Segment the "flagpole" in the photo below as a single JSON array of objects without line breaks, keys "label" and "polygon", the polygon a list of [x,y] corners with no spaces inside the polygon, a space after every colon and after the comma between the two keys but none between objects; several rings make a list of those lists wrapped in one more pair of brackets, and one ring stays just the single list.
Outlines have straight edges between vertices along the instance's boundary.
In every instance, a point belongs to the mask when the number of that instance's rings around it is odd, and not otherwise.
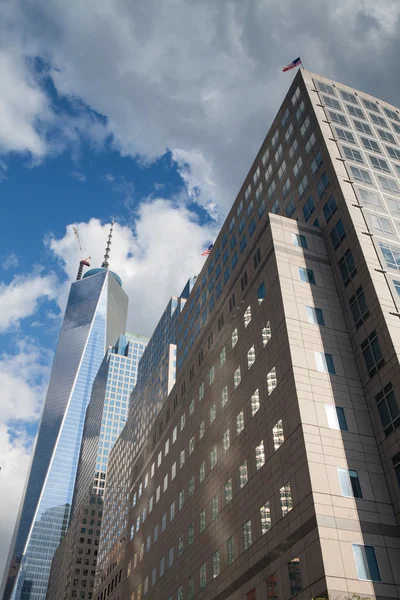
[{"label": "flagpole", "polygon": [[303,62],[301,58],[301,57],[300,55],[301,65],[301,69],[302,67],[304,71],[305,69],[305,67]]}]

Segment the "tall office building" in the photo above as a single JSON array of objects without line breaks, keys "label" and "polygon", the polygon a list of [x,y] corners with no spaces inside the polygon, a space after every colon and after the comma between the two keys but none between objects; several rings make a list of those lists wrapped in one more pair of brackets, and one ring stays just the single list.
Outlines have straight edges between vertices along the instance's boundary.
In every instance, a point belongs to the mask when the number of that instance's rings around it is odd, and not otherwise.
[{"label": "tall office building", "polygon": [[128,333],[120,336],[116,345],[109,348],[100,367],[93,384],[92,392],[86,415],[71,512],[71,518],[66,535],[54,555],[47,593],[47,599],[66,600],[71,598],[92,599],[97,550],[101,527],[102,513],[102,500],[97,497],[104,495],[108,454],[125,424],[128,412],[129,398],[137,379],[138,364],[149,338]]},{"label": "tall office building", "polygon": [[120,511],[126,513],[127,528],[117,538],[117,523],[100,546],[102,576],[95,588],[95,599],[166,600],[240,600],[361,596],[371,598],[397,598],[400,591],[400,447],[400,375],[398,353],[400,338],[400,112],[391,105],[302,69],[297,73],[178,320],[178,366],[176,383],[139,449],[132,438],[122,449],[116,445],[110,455],[108,476],[116,488],[122,480],[127,493],[120,498]]},{"label": "tall office building", "polygon": [[[89,270],[83,278],[72,284],[55,354],[47,393],[24,495],[14,548],[11,554],[22,558],[11,596],[12,600],[44,600],[53,556],[66,530],[69,519],[86,410],[90,397],[93,382],[109,345],[113,345],[126,328],[128,300],[118,276],[107,269],[108,251],[102,268]],[[9,598],[8,591],[4,597]]]},{"label": "tall office building", "polygon": [[[118,553],[121,546],[120,541],[128,536],[126,519],[127,513],[126,498],[129,494],[130,469],[137,454],[147,438],[149,429],[154,422],[175,382],[176,376],[176,352],[177,326],[179,315],[195,282],[195,278],[191,278],[187,283],[180,296],[175,296],[171,298],[152,335],[144,352],[139,367],[137,384],[131,396],[131,404],[126,425],[116,443],[117,451],[114,455],[114,460],[121,461],[117,478],[115,472],[115,461],[112,469],[113,475],[107,478],[106,496],[105,501],[107,509],[101,532],[103,550],[98,559],[99,580],[104,578],[109,565],[110,553]],[[130,455],[129,464],[124,460]]]}]

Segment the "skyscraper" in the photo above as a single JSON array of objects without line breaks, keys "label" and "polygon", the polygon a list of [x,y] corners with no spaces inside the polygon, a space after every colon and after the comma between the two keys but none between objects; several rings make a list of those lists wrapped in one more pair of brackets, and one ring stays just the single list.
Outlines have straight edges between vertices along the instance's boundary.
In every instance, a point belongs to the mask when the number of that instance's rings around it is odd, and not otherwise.
[{"label": "skyscraper", "polygon": [[[194,278],[188,281],[180,296],[173,296],[170,300],[153,333],[143,354],[139,367],[137,383],[131,397],[131,404],[126,425],[116,443],[117,451],[114,455],[114,460],[119,461],[124,465],[124,472],[119,472],[117,476],[114,469],[112,478],[107,478],[106,498],[107,510],[107,517],[103,523],[101,534],[103,542],[103,553],[99,557],[99,578],[103,577],[108,564],[109,552],[119,552],[119,540],[128,536],[126,519],[127,509],[125,501],[129,493],[129,481],[130,477],[129,468],[133,461],[133,456],[143,445],[148,436],[148,431],[174,385],[176,377],[176,339],[178,334],[177,327],[179,315],[195,282]],[[122,458],[130,455],[130,461],[127,465]]]},{"label": "skyscraper", "polygon": [[[248,600],[329,597],[395,598],[400,592],[399,524],[400,520],[400,372],[398,355],[400,306],[400,112],[395,107],[349,87],[303,70],[297,73],[231,209],[177,322],[177,380],[139,447],[127,430],[124,449],[116,445],[110,455],[108,476],[116,489],[122,482],[126,491],[118,503],[126,525],[119,537],[101,538],[99,554],[102,558],[94,596],[96,600],[134,599],[159,600]],[[114,509],[106,501],[104,521]]]},{"label": "skyscraper", "polygon": [[90,401],[87,409],[71,511],[71,518],[66,535],[54,555],[47,593],[47,598],[61,600],[77,597],[90,599],[92,594],[98,542],[100,535],[102,515],[102,500],[95,496],[103,496],[109,452],[125,424],[129,405],[129,398],[137,378],[138,364],[149,338],[133,334],[127,333],[120,336],[115,346],[108,349],[94,381]]},{"label": "skyscraper", "polygon": [[55,354],[48,389],[23,499],[13,552],[16,557],[22,557],[19,571],[11,596],[13,600],[44,600],[53,556],[66,530],[69,518],[86,410],[90,397],[93,382],[109,345],[115,344],[118,336],[125,331],[128,301],[119,276],[104,268],[88,270],[83,279],[72,284]]}]

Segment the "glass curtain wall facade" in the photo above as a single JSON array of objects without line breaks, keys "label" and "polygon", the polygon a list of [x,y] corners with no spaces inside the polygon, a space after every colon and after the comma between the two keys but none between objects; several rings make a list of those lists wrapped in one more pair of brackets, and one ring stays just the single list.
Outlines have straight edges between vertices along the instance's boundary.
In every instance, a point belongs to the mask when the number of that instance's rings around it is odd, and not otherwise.
[{"label": "glass curtain wall facade", "polygon": [[11,596],[12,600],[40,600],[45,598],[52,558],[67,528],[74,488],[86,411],[95,377],[103,359],[106,348],[125,330],[128,303],[128,299],[119,282],[109,271],[103,269],[90,276],[89,271],[85,278],[72,284],[55,354],[46,398],[22,505],[13,555],[22,557],[20,569]]}]

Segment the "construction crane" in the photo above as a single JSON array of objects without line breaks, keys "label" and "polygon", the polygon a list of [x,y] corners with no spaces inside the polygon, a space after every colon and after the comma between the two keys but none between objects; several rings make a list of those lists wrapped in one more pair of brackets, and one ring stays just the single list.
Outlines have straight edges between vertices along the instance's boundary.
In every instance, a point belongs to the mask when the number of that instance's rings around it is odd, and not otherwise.
[{"label": "construction crane", "polygon": [[81,279],[83,271],[84,266],[90,266],[90,262],[89,262],[91,258],[90,256],[84,259],[83,256],[83,252],[80,238],[77,227],[73,226],[73,228],[74,234],[79,246],[81,259],[79,265],[79,267],[76,279],[77,281]]}]

